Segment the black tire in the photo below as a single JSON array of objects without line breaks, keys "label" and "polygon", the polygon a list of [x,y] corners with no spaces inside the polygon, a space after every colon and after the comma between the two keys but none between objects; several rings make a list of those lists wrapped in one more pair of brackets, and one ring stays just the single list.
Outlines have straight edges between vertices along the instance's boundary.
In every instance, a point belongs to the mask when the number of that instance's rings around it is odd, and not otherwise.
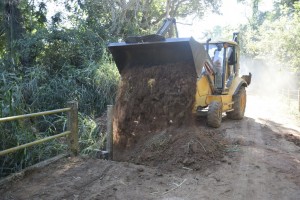
[{"label": "black tire", "polygon": [[209,106],[208,110],[207,119],[207,125],[214,128],[217,128],[221,126],[222,116],[222,104],[221,102],[213,101]]},{"label": "black tire", "polygon": [[233,100],[234,102],[233,107],[233,111],[229,112],[226,113],[228,118],[236,120],[241,120],[244,116],[246,105],[246,91],[244,86],[241,86],[237,94],[233,96]]}]

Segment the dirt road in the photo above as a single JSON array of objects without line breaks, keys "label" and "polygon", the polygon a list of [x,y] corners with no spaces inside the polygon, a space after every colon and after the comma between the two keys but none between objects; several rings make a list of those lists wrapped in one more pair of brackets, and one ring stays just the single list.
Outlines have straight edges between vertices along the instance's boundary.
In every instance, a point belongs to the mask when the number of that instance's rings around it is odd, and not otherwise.
[{"label": "dirt road", "polygon": [[230,142],[226,149],[226,156],[220,161],[216,161],[214,166],[202,172],[190,170],[189,168],[181,168],[171,171],[163,171],[153,167],[101,160],[78,158],[66,158],[43,169],[34,171],[29,174],[25,175],[24,179],[16,180],[12,184],[0,187],[0,199],[166,199],[174,200],[189,199],[274,199],[300,199],[300,147],[294,144],[299,144],[300,134],[300,127],[296,120],[291,119],[283,113],[284,111],[279,108],[278,103],[255,95],[249,95],[246,116],[242,121],[234,121],[224,118],[222,123],[221,132]]}]

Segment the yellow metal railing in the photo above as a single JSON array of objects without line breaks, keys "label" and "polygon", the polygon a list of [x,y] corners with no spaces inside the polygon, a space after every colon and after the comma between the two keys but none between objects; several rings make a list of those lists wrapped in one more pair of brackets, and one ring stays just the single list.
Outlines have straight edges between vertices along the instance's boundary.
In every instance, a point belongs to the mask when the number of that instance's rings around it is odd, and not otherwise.
[{"label": "yellow metal railing", "polygon": [[77,155],[79,150],[78,135],[78,102],[74,101],[70,102],[68,102],[68,107],[66,108],[53,110],[51,111],[47,111],[36,113],[27,114],[23,115],[0,118],[0,122],[4,122],[22,119],[30,118],[40,116],[49,115],[63,112],[67,112],[67,131],[64,132],[53,136],[51,136],[38,140],[28,143],[20,145],[15,147],[0,151],[0,156],[15,152],[22,149],[51,140],[57,138],[65,136],[68,136],[68,141],[69,149],[73,155]]}]

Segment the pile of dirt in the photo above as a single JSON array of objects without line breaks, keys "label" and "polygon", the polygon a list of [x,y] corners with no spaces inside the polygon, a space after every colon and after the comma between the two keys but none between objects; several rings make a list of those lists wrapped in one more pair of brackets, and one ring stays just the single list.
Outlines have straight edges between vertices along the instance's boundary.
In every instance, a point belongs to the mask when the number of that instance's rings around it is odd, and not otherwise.
[{"label": "pile of dirt", "polygon": [[196,85],[197,77],[193,63],[177,63],[160,66],[142,67],[141,66],[123,70],[121,76],[121,81],[118,92],[116,102],[114,113],[114,160],[123,161],[130,161],[136,163],[162,167],[163,168],[169,169],[173,166],[182,166],[200,169],[209,162],[222,157],[222,146],[218,137],[212,129],[202,128],[198,128],[193,117],[192,111],[196,92]]},{"label": "pile of dirt", "polygon": [[223,157],[225,142],[217,131],[203,127],[198,127],[195,125],[190,126],[172,127],[161,131],[157,131],[149,135],[145,135],[145,138],[138,140],[133,149],[128,149],[127,152],[122,153],[122,158],[133,163],[159,167],[168,170],[175,170],[179,168],[182,168],[194,170],[204,170],[208,167],[214,165],[216,161],[221,160]]}]

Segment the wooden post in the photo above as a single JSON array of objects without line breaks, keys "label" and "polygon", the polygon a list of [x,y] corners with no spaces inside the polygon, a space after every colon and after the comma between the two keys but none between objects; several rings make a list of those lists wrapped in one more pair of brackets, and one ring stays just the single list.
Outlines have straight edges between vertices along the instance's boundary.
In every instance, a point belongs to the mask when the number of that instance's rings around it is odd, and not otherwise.
[{"label": "wooden post", "polygon": [[79,147],[78,126],[78,102],[74,101],[68,102],[68,107],[72,109],[67,113],[67,129],[72,132],[69,135],[69,149],[71,152],[72,156],[74,156],[78,155],[79,151]]},{"label": "wooden post", "polygon": [[113,105],[107,105],[107,129],[106,138],[107,142],[106,143],[106,150],[108,153],[108,159],[111,160],[113,159],[113,122],[112,124],[113,118]]}]

